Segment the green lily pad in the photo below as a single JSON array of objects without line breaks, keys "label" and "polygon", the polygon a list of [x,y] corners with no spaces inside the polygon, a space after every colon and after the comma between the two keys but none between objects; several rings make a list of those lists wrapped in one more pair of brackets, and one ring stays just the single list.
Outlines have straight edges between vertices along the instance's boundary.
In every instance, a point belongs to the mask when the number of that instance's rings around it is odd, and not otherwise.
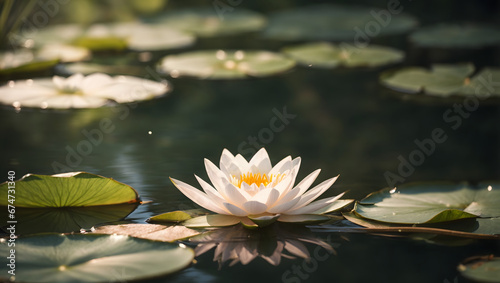
[{"label": "green lily pad", "polygon": [[458,266],[458,270],[462,276],[470,280],[477,282],[499,282],[500,274],[500,258],[491,256],[484,256],[474,257],[467,259],[462,263]]},{"label": "green lily pad", "polygon": [[363,217],[373,220],[392,223],[411,224],[442,222],[468,218],[480,217],[484,218],[495,217],[500,217],[500,207],[497,205],[500,201],[500,184],[481,184],[476,187],[465,184],[441,183],[416,183],[401,186],[396,189],[387,188],[371,194],[357,203],[354,211]]},{"label": "green lily pad", "polygon": [[390,71],[382,74],[380,78],[381,83],[387,87],[395,90],[410,93],[417,93],[422,92],[428,95],[447,97],[453,95],[462,95],[460,96],[473,95],[487,97],[493,95],[497,96],[500,95],[500,85],[496,82],[500,81],[500,69],[496,68],[486,68],[471,78],[471,76],[474,72],[474,66],[469,63],[464,63],[460,64],[451,64],[433,65],[431,71],[420,67],[411,67],[405,68],[395,71]]},{"label": "green lily pad", "polygon": [[338,46],[325,42],[319,42],[317,43],[309,43],[301,45],[284,48],[282,51],[296,60],[300,64],[311,67],[326,68],[334,68],[339,66],[352,67],[375,67],[400,62],[404,59],[404,52],[392,48],[372,45],[364,48],[358,48],[350,46]]},{"label": "green lily pad", "polygon": [[261,30],[265,26],[267,22],[265,17],[259,13],[244,9],[239,7],[228,10],[217,8],[216,4],[213,8],[202,8],[182,10],[173,11],[162,15],[151,20],[154,22],[163,24],[166,26],[188,32],[203,37],[210,37],[222,35],[228,35]]},{"label": "green lily pad", "polygon": [[87,28],[77,25],[53,25],[40,29],[35,33],[30,33],[27,37],[23,34],[16,37],[21,45],[39,47],[49,44],[71,44],[88,48],[92,50],[120,50],[129,49],[139,51],[148,51],[173,49],[191,45],[195,42],[196,38],[192,35],[185,32],[167,27],[163,25],[152,25],[139,22],[122,22],[124,23],[100,24],[96,24],[92,25]]},{"label": "green lily pad", "polygon": [[209,215],[201,216],[186,220],[182,224],[189,228],[194,228],[215,227],[222,227],[235,225],[241,222],[243,218],[239,217],[230,215],[225,215],[215,214],[213,215]]},{"label": "green lily pad", "polygon": [[176,55],[170,55],[163,58],[160,63],[159,68],[161,72],[166,73],[173,77],[186,76],[208,79],[239,79],[249,77],[262,77],[272,75],[286,71],[294,67],[295,61],[280,54],[267,51],[256,51],[232,50],[228,51],[220,50],[206,50],[190,52]]},{"label": "green lily pad", "polygon": [[[139,204],[135,203],[133,204],[125,204],[98,206],[82,207],[68,207],[46,208],[26,208],[16,207],[15,214],[15,219],[9,219],[7,214],[3,214],[0,218],[1,223],[6,223],[10,220],[17,220],[16,233],[21,235],[38,233],[53,232],[64,233],[77,232],[83,229],[87,230],[99,224],[107,223],[122,220],[136,209]],[[9,224],[2,228],[4,229],[8,228]]]},{"label": "green lily pad", "polygon": [[[21,282],[115,282],[145,279],[167,275],[185,268],[190,265],[194,257],[194,253],[192,249],[175,244],[148,240],[119,235],[79,234],[46,234],[34,236],[16,238],[15,254],[16,260],[15,280]],[[0,247],[0,252],[4,255],[8,255],[11,248],[6,240],[2,240]],[[2,256],[0,263],[5,267],[10,262],[6,257]],[[5,271],[0,278],[8,281],[8,275]]]},{"label": "green lily pad", "polygon": [[160,241],[171,242],[195,236],[201,233],[183,226],[169,226],[153,224],[121,224],[119,225],[113,225],[101,226],[93,229],[92,233],[105,234],[112,234],[123,235],[140,238]]},{"label": "green lily pad", "polygon": [[[0,183],[0,205],[6,206],[14,203],[15,207],[38,208],[78,207],[107,205],[129,203],[136,203],[140,202],[139,196],[135,190],[129,186],[112,179],[84,172],[72,172],[54,175],[47,175],[27,174],[21,179],[15,182],[15,193],[9,190],[9,182]],[[8,195],[15,196],[15,202],[8,202],[14,199]]]},{"label": "green lily pad", "polygon": [[58,72],[67,75],[71,75],[76,73],[80,73],[86,75],[94,73],[103,73],[116,75],[145,76],[145,68],[138,66],[110,65],[106,65],[91,63],[77,62],[79,63],[62,64],[57,66],[56,69]]},{"label": "green lily pad", "polygon": [[278,221],[281,222],[299,224],[313,224],[325,222],[331,219],[330,217],[324,215],[308,214],[305,214],[301,215],[283,215],[279,217]]},{"label": "green lily pad", "polygon": [[58,58],[41,58],[37,57],[34,53],[28,50],[18,50],[14,52],[0,52],[0,75],[5,75],[5,76],[14,74],[23,73],[37,72],[47,70],[53,67],[60,62]]},{"label": "green lily pad", "polygon": [[175,222],[180,222],[185,221],[194,217],[201,216],[199,215],[207,214],[207,212],[201,209],[190,209],[192,210],[178,211],[173,211],[154,216],[148,219],[147,222],[164,222],[168,223]]},{"label": "green lily pad", "polygon": [[441,24],[437,25],[421,28],[410,35],[410,40],[416,44],[423,47],[457,48],[475,48],[500,44],[500,30],[485,26],[473,25]]},{"label": "green lily pad", "polygon": [[263,35],[268,38],[280,40],[329,40],[353,42],[358,42],[363,45],[368,44],[372,37],[398,34],[406,32],[414,28],[418,23],[415,18],[404,13],[392,14],[387,10],[366,7],[333,5],[329,4],[324,4],[320,5],[301,6],[291,10],[277,12],[270,16],[268,26]]}]

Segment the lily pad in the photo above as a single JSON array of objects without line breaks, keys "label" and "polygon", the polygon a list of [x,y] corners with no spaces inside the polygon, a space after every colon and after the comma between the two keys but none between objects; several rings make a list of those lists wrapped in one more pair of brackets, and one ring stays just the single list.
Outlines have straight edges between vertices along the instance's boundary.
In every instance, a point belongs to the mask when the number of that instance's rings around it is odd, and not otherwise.
[{"label": "lily pad", "polygon": [[186,76],[208,79],[239,79],[249,77],[262,77],[277,74],[288,70],[294,67],[295,61],[280,54],[267,51],[221,50],[205,50],[191,52],[175,55],[170,55],[163,58],[160,63],[159,68],[161,72],[166,73],[173,77]]},{"label": "lily pad", "polygon": [[66,78],[55,76],[51,78],[45,78],[13,81],[9,81],[7,85],[0,87],[0,103],[12,106],[19,109],[24,107],[60,109],[79,108],[96,108],[110,105],[118,103],[127,103],[151,99],[165,95],[170,90],[170,86],[167,81],[159,82],[132,76],[118,76],[112,77],[102,73],[96,73],[86,76],[79,73]]},{"label": "lily pad", "polygon": [[500,217],[500,207],[497,205],[500,200],[500,184],[481,184],[477,186],[473,186],[465,184],[444,183],[419,183],[403,185],[396,189],[387,188],[371,194],[364,199],[358,202],[354,211],[363,217],[373,220],[392,223],[411,224],[442,222],[474,217],[493,218]]},{"label": "lily pad", "polygon": [[317,5],[303,6],[294,9],[275,13],[270,16],[268,26],[263,35],[268,38],[280,40],[329,40],[355,42],[359,41],[362,44],[367,44],[372,37],[398,34],[406,32],[414,28],[418,23],[416,19],[411,16],[401,13],[394,15],[387,10],[378,9],[369,7],[349,6],[345,6],[326,4]]},{"label": "lily pad", "polygon": [[[119,235],[79,234],[45,234],[28,237],[21,237],[16,240],[16,266],[19,270],[15,273],[15,280],[21,282],[114,282],[144,279],[168,275],[183,269],[190,265],[194,257],[193,250],[182,245],[148,240]],[[6,240],[2,240],[0,247],[1,253],[7,255],[10,249]],[[4,267],[9,263],[7,257],[1,257],[0,262]],[[6,272],[0,275],[3,280],[8,280]]]},{"label": "lily pad", "polygon": [[236,225],[242,221],[242,217],[233,216],[231,215],[226,215],[216,214],[214,215],[209,215],[201,216],[186,220],[182,224],[187,227],[192,228],[217,227],[222,227]]},{"label": "lily pad", "polygon": [[486,26],[466,24],[468,25],[444,24],[437,25],[421,28],[410,35],[410,40],[416,44],[423,47],[457,48],[476,48],[484,46],[499,45],[500,43],[500,30]]},{"label": "lily pad", "polygon": [[16,37],[22,46],[33,46],[37,48],[49,44],[71,44],[88,48],[92,50],[119,50],[128,49],[140,51],[148,51],[174,49],[191,45],[195,42],[196,38],[192,35],[185,32],[160,25],[153,25],[136,22],[123,22],[125,23],[97,24],[92,25],[87,28],[77,25],[54,25],[41,29],[36,33],[31,33],[26,38],[24,35]]},{"label": "lily pad", "polygon": [[468,258],[462,263],[458,266],[458,270],[462,276],[470,280],[481,282],[499,282],[500,274],[500,258],[491,256],[483,256]]},{"label": "lily pad", "polygon": [[38,208],[26,208],[16,207],[15,214],[15,219],[8,219],[8,215],[2,214],[0,221],[8,224],[3,228],[4,230],[10,226],[7,221],[12,220],[17,221],[16,230],[16,234],[20,235],[51,232],[66,233],[73,232],[77,232],[83,229],[87,230],[97,225],[122,220],[136,209],[139,204],[135,203],[133,204],[123,204],[99,206],[77,207]]},{"label": "lily pad", "polygon": [[26,174],[22,179],[15,182],[15,193],[9,192],[9,182],[0,183],[0,205],[6,206],[10,205],[8,195],[15,196],[15,207],[37,208],[76,207],[107,205],[127,203],[136,203],[140,202],[137,192],[131,187],[112,179],[84,172],[72,172],[63,174],[49,175]]},{"label": "lily pad", "polygon": [[430,95],[445,97],[453,95],[462,95],[460,96],[473,95],[487,97],[491,95],[500,96],[500,85],[496,82],[500,81],[500,69],[496,68],[485,68],[474,76],[471,77],[475,69],[473,65],[469,63],[464,63],[460,64],[449,64],[433,65],[431,71],[420,67],[411,67],[405,68],[395,71],[390,71],[382,74],[380,78],[381,83],[387,87],[395,90],[410,93],[417,93],[421,92]]},{"label": "lily pad", "polygon": [[300,64],[311,67],[326,68],[334,68],[339,66],[352,67],[375,67],[400,62],[404,59],[404,52],[392,48],[372,45],[362,48],[358,48],[350,46],[338,46],[325,42],[309,43],[297,46],[285,47],[282,51],[296,60]]},{"label": "lily pad", "polygon": [[196,231],[182,226],[170,226],[151,224],[122,224],[120,225],[113,225],[101,226],[94,229],[91,233],[106,234],[114,234],[123,235],[146,239],[159,241],[172,242],[178,240],[184,239],[195,236],[200,233]]},{"label": "lily pad", "polygon": [[37,72],[47,70],[55,66],[59,62],[59,58],[42,58],[36,57],[34,53],[28,50],[19,50],[12,52],[0,52],[0,75],[9,75],[13,74],[22,73]]},{"label": "lily pad", "polygon": [[185,221],[194,217],[201,216],[199,215],[207,214],[207,212],[201,209],[190,209],[192,210],[178,211],[173,211],[154,216],[148,219],[147,222],[154,222],[158,223],[163,222],[169,223],[176,222],[180,222]]},{"label": "lily pad", "polygon": [[162,23],[165,27],[170,27],[198,35],[202,37],[210,37],[222,35],[228,35],[261,30],[265,26],[267,22],[265,17],[258,13],[238,7],[237,9],[231,7],[231,10],[217,9],[217,5],[213,8],[202,8],[182,10],[173,11],[151,20],[156,23]]}]

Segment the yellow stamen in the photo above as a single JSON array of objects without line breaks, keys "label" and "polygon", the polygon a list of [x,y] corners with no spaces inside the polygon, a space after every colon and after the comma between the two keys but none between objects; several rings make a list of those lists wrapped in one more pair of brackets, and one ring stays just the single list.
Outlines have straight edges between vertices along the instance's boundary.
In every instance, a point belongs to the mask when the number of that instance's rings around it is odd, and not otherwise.
[{"label": "yellow stamen", "polygon": [[232,181],[233,184],[238,187],[241,188],[241,184],[244,182],[250,185],[254,184],[258,187],[262,184],[265,186],[273,182],[278,182],[285,177],[281,174],[273,175],[262,174],[258,173],[253,173],[249,172],[249,173],[240,175],[239,178],[233,176]]}]

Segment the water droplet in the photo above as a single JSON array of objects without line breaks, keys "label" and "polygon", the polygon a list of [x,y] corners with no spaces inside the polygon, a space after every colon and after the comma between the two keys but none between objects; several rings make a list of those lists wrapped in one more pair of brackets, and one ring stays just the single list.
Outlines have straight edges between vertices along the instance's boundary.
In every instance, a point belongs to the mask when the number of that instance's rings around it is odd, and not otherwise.
[{"label": "water droplet", "polygon": [[66,266],[64,265],[62,265],[58,267],[59,271],[65,271],[66,270]]},{"label": "water droplet", "polygon": [[187,246],[181,243],[179,243],[179,247],[183,248],[187,248],[185,247]]},{"label": "water droplet", "polygon": [[17,111],[21,109],[21,103],[18,101],[14,101],[12,105],[16,110]]},{"label": "water droplet", "polygon": [[389,191],[391,194],[395,193],[397,189],[395,186],[393,189]]},{"label": "water droplet", "polygon": [[152,133],[152,131],[148,131],[148,134],[151,135]]},{"label": "water droplet", "polygon": [[492,185],[488,186],[487,190],[490,191],[492,191],[492,186],[490,186]]}]

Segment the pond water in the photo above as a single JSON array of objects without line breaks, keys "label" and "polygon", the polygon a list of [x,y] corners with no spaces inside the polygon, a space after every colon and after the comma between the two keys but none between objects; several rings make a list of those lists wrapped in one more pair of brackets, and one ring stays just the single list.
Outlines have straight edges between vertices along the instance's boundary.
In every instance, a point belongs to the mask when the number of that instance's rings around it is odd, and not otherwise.
[{"label": "pond water", "polygon": [[[347,191],[345,198],[361,199],[369,193],[388,186],[387,171],[400,176],[399,183],[432,180],[469,181],[498,180],[500,175],[500,108],[495,101],[481,101],[477,108],[463,106],[464,99],[421,99],[399,94],[380,85],[378,79],[383,68],[336,69],[330,70],[298,67],[280,75],[257,79],[209,81],[190,78],[168,78],[175,89],[166,96],[152,101],[97,109],[60,111],[24,109],[19,111],[6,107],[0,109],[1,155],[0,172],[15,171],[18,178],[27,173],[54,174],[69,168],[73,171],[85,171],[116,179],[135,188],[143,200],[152,202],[140,206],[124,220],[139,223],[154,215],[173,210],[196,208],[194,204],[174,187],[169,176],[196,185],[195,174],[207,180],[203,162],[204,157],[217,164],[223,148],[250,158],[260,147],[265,147],[274,163],[289,155],[303,158],[298,180],[318,168],[322,169],[317,183],[340,173],[340,177],[324,197]],[[499,241],[464,240],[456,242],[445,241],[439,244],[407,238],[365,234],[328,233],[317,230],[312,235],[332,244],[336,252],[331,254],[311,243],[305,244],[312,256],[310,261],[283,258],[277,267],[259,257],[246,265],[213,262],[213,249],[198,257],[197,263],[181,272],[155,282],[460,282],[456,266],[468,256],[500,253]],[[498,2],[484,2],[483,6],[464,2],[442,1],[437,8],[420,3],[408,2],[405,12],[412,13],[424,24],[436,23],[442,20],[467,21],[498,18]],[[438,49],[418,50],[401,36],[382,38],[379,42],[411,52],[403,65],[427,65],[431,63],[472,61],[479,65],[499,66],[500,61],[499,50],[444,52]],[[286,43],[260,39],[256,34],[247,36],[200,40],[192,49],[225,48],[253,48],[277,50]],[[431,153],[424,153],[422,161],[411,165],[416,151],[423,151],[417,144],[425,140],[433,144]],[[270,5],[246,4],[242,6],[266,12],[274,9]],[[260,252],[265,253],[273,250],[273,240],[262,241]],[[102,127],[102,119],[110,119],[112,123],[106,134]],[[436,129],[441,132],[441,140],[430,142]],[[141,74],[147,74],[146,65],[135,61],[136,66],[144,67]],[[85,141],[95,142],[85,149]],[[137,58],[131,52],[127,58]],[[386,5],[384,1],[379,1],[382,8]]]}]

